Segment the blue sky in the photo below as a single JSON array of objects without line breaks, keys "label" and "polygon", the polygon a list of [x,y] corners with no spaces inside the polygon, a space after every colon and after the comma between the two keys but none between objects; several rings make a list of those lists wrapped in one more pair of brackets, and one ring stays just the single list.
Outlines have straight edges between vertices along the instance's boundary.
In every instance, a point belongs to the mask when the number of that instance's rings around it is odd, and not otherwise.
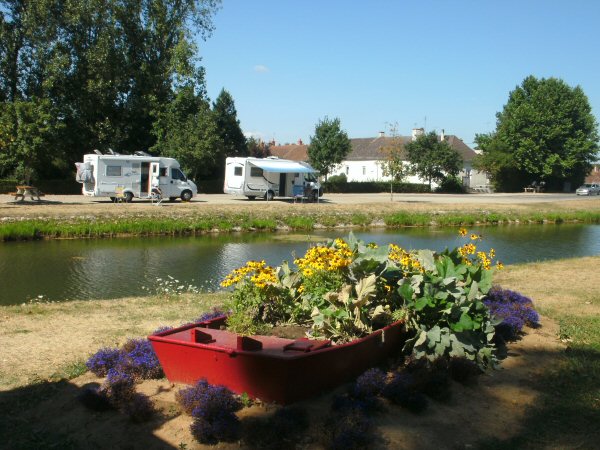
[{"label": "blue sky", "polygon": [[457,135],[470,145],[475,135],[495,129],[495,115],[507,101],[509,93],[528,75],[561,78],[571,86],[580,85],[588,97],[597,121],[600,116],[600,2],[593,0],[560,1],[556,0],[399,1],[385,0],[225,0],[215,19],[216,30],[209,39],[198,43],[211,101],[223,87],[233,96],[243,131],[266,140],[275,139],[278,143],[295,142],[300,138],[307,144],[319,119],[338,117],[349,137],[369,137],[389,128],[388,124],[397,122],[399,134],[408,135],[415,126]]}]

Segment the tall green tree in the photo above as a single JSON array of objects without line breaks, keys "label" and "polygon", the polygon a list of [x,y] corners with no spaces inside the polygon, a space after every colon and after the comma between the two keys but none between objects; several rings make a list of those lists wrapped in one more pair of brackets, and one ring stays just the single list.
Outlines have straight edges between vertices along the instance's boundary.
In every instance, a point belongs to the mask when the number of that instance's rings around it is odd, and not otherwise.
[{"label": "tall green tree", "polygon": [[153,131],[157,140],[152,150],[157,153],[178,159],[184,170],[192,179],[198,182],[203,178],[214,178],[219,176],[218,170],[220,170],[223,144],[215,118],[210,108],[210,104],[203,91],[197,92],[192,85],[180,87],[175,97],[156,117]]},{"label": "tall green tree", "polygon": [[456,177],[460,171],[463,163],[461,156],[445,141],[441,141],[438,137],[434,130],[431,132],[420,136],[415,140],[406,144],[405,148],[412,172],[428,182],[430,188],[433,181],[441,183],[449,176]]},{"label": "tall green tree", "polygon": [[180,88],[197,80],[197,35],[205,39],[213,30],[212,17],[221,0],[0,0],[0,102],[50,100],[58,119],[64,125],[54,147],[47,150],[69,160],[68,168],[85,153],[94,148],[104,149],[110,147],[126,153],[151,147],[155,142],[152,119],[173,100]]},{"label": "tall green tree", "polygon": [[326,178],[333,168],[337,165],[341,163],[351,150],[351,143],[346,132],[341,129],[340,119],[336,118],[331,120],[327,117],[319,121],[315,127],[315,135],[310,137],[310,143],[308,147],[308,155],[311,165],[317,170]]},{"label": "tall green tree", "polygon": [[560,189],[564,182],[579,183],[589,171],[598,149],[598,126],[586,96],[579,86],[572,88],[562,80],[555,78],[539,79],[530,75],[510,93],[508,101],[501,112],[497,113],[496,131],[488,136],[479,137],[483,153],[476,165],[488,172],[500,190],[516,190],[535,181],[545,181],[550,188]]},{"label": "tall green tree", "polygon": [[224,89],[222,89],[219,95],[213,104],[213,114],[221,141],[223,145],[220,151],[219,160],[220,172],[216,175],[220,178],[224,177],[225,158],[232,156],[248,156],[248,150],[247,141],[242,131],[233,99],[229,92]]},{"label": "tall green tree", "polygon": [[57,119],[56,111],[49,100],[40,100],[35,98],[27,101],[19,100],[12,102],[0,103],[0,177],[15,176],[19,182],[28,184],[47,175],[53,166],[59,166],[63,160],[62,155],[52,151],[55,147],[64,125]]}]

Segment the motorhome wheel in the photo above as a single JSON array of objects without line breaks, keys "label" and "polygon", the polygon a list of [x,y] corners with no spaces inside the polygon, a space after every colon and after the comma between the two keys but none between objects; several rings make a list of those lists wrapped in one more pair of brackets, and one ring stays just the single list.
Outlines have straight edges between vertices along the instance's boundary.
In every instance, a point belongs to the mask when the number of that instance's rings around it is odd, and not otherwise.
[{"label": "motorhome wheel", "polygon": [[125,202],[127,203],[131,203],[133,199],[133,193],[129,192],[127,192],[123,195],[125,195]]},{"label": "motorhome wheel", "polygon": [[268,202],[269,201],[273,200],[274,196],[274,192],[270,190],[265,194],[265,198]]},{"label": "motorhome wheel", "polygon": [[181,197],[182,201],[187,202],[188,202],[191,200],[192,196],[192,192],[188,190],[186,190],[181,193]]},{"label": "motorhome wheel", "polygon": [[255,200],[256,197],[254,196],[247,196],[248,200]]}]

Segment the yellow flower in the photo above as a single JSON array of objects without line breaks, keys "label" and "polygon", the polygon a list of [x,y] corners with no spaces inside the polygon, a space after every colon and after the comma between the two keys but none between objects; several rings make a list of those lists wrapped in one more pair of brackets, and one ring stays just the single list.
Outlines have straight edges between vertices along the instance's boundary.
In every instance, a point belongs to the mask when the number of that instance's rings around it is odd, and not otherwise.
[{"label": "yellow flower", "polygon": [[504,265],[500,262],[497,262],[496,265],[496,269],[498,270],[502,270],[504,269]]},{"label": "yellow flower", "polygon": [[466,236],[468,232],[467,229],[463,228],[459,228],[458,232],[461,237],[465,237]]},{"label": "yellow flower", "polygon": [[481,236],[480,235],[472,234],[470,235],[470,239],[474,241],[475,240],[480,240],[481,238]]}]

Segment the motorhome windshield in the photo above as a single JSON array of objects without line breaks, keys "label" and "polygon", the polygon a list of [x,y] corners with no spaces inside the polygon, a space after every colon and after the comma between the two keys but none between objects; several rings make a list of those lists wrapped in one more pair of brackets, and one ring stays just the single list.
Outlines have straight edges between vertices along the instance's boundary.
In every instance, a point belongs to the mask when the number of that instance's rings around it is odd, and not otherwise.
[{"label": "motorhome windshield", "polygon": [[306,175],[306,180],[310,182],[316,182],[317,180],[315,176],[313,174],[309,173],[307,174]]},{"label": "motorhome windshield", "polygon": [[186,181],[188,180],[181,170],[176,168],[172,168],[171,171],[171,178],[175,180]]}]

